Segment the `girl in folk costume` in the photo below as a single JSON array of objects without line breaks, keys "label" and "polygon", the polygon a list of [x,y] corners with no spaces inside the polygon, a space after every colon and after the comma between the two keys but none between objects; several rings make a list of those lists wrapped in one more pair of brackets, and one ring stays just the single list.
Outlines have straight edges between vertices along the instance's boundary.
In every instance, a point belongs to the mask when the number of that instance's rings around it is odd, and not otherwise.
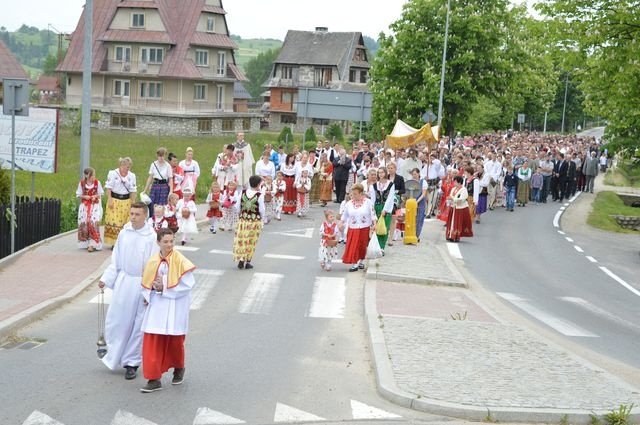
[{"label": "girl in folk costume", "polygon": [[320,160],[318,177],[319,181],[319,200],[323,208],[332,200],[333,184],[332,175],[333,177],[333,167],[332,163],[328,159],[326,153],[323,153]]},{"label": "girl in folk costume", "polygon": [[192,191],[192,198],[195,203],[195,197],[197,185],[197,181],[200,175],[200,168],[198,162],[195,160],[193,160],[193,150],[191,147],[187,147],[184,160],[180,161],[179,166],[183,169],[184,175],[184,179],[182,185],[182,190],[186,187],[190,187]]},{"label": "girl in folk costume", "polygon": [[524,161],[523,165],[517,170],[518,183],[517,190],[517,202],[519,206],[525,207],[529,200],[530,190],[530,182],[532,175],[532,171],[530,167],[528,161]]},{"label": "girl in folk costume", "polygon": [[319,231],[321,239],[320,238],[319,259],[322,270],[330,271],[332,268],[332,260],[338,257],[337,247],[338,239],[338,224],[335,220],[334,212],[330,210],[324,210],[325,220],[321,226]]},{"label": "girl in folk costume", "polygon": [[294,154],[288,154],[286,158],[285,163],[281,165],[281,170],[283,173],[286,186],[283,202],[283,212],[286,214],[293,214],[296,210],[297,191],[294,185],[296,177],[296,169],[295,160],[296,158]]},{"label": "girl in folk costume", "polygon": [[464,183],[468,198],[467,200],[470,217],[472,221],[475,219],[475,212],[476,206],[474,200],[474,188],[476,183],[473,181],[475,180],[474,171],[473,167],[469,166],[465,168],[464,177],[465,175]]},{"label": "girl in folk costume", "polygon": [[99,224],[102,218],[103,212],[101,202],[101,197],[104,193],[103,189],[99,181],[95,177],[95,170],[89,167],[84,170],[84,177],[79,183],[76,192],[76,196],[81,200],[78,211],[78,246],[82,249],[86,249],[90,252],[102,249],[102,241],[100,235],[100,231]]},{"label": "girl in folk costume", "polygon": [[125,224],[129,222],[130,209],[132,202],[135,202],[137,188],[136,177],[134,173],[130,171],[132,163],[130,158],[127,157],[119,159],[119,167],[109,171],[105,186],[107,197],[105,220],[104,242],[113,247],[121,230]]},{"label": "girl in folk costume", "polygon": [[254,255],[257,242],[263,227],[263,217],[265,209],[263,197],[259,189],[262,179],[260,176],[253,175],[249,179],[249,184],[250,188],[242,192],[241,199],[238,207],[239,215],[239,219],[233,245],[233,255],[234,261],[238,261],[238,269],[253,269],[251,262]]},{"label": "girl in folk costume", "polygon": [[376,224],[376,215],[372,201],[364,196],[361,184],[354,184],[351,191],[351,200],[347,202],[345,209],[341,217],[340,225],[348,227],[346,247],[342,259],[342,263],[351,265],[349,272],[354,272],[360,269],[364,269],[364,261],[370,237]]},{"label": "girl in folk costume", "polygon": [[241,193],[238,189],[235,181],[229,181],[227,184],[227,188],[223,191],[221,208],[223,214],[219,229],[223,231],[227,229],[232,232],[238,220],[238,206],[240,201]]},{"label": "girl in folk costume", "polygon": [[173,193],[176,193],[179,200],[182,196],[182,187],[184,180],[185,175],[183,170],[180,166],[177,157],[174,153],[170,152],[168,155],[168,161],[172,168],[173,178],[173,189],[174,187]]},{"label": "girl in folk costume", "polygon": [[453,177],[455,173],[455,169],[451,167],[448,167],[446,175],[442,181],[441,185],[441,189],[443,193],[440,202],[438,209],[439,212],[437,216],[438,219],[446,223],[451,205],[449,198],[450,193],[454,186]]},{"label": "girl in folk costume", "polygon": [[238,161],[234,153],[235,148],[233,144],[229,144],[225,146],[224,152],[218,154],[214,165],[212,169],[212,175],[221,189],[225,188],[229,181],[235,181],[235,177],[237,173]]},{"label": "girl in folk costume", "polygon": [[152,215],[154,204],[165,205],[168,199],[168,195],[173,192],[173,173],[171,165],[164,159],[167,154],[166,148],[160,146],[156,152],[157,160],[152,162],[149,168],[148,178],[143,192],[147,193],[151,199],[151,203],[149,205],[149,214]]},{"label": "girl in folk costume", "polygon": [[469,212],[468,195],[466,187],[463,184],[463,178],[460,176],[454,176],[454,187],[449,196],[451,203],[451,207],[446,225],[445,233],[447,241],[455,242],[459,242],[461,237],[473,237],[471,216]]},{"label": "girl in folk costume", "polygon": [[309,177],[309,173],[307,169],[302,169],[300,177],[296,179],[294,185],[297,191],[297,197],[296,212],[298,217],[306,216],[309,210],[309,205],[310,197],[309,193],[311,189],[311,178]]},{"label": "girl in folk costume", "polygon": [[215,180],[211,185],[210,191],[206,199],[206,201],[209,206],[209,208],[206,215],[209,219],[210,223],[210,232],[215,235],[217,232],[219,221],[223,214],[221,209],[221,205],[222,193],[219,184]]},{"label": "girl in folk costume", "polygon": [[490,183],[490,176],[484,172],[484,167],[481,163],[476,165],[476,175],[474,181],[474,202],[476,205],[476,217],[475,222],[480,224],[480,217],[487,210],[488,196],[488,187]]},{"label": "girl in folk costume", "polygon": [[265,175],[267,176],[263,176],[263,181],[261,187],[261,192],[264,198],[265,209],[265,213],[263,219],[265,224],[267,224],[272,220],[275,215],[275,199],[273,189],[273,178],[269,175]]},{"label": "girl in folk costume", "polygon": [[148,224],[154,229],[156,233],[163,228],[168,228],[168,223],[165,217],[165,207],[162,205],[154,205],[154,215],[148,219]]},{"label": "girl in folk costume", "polygon": [[384,249],[386,245],[390,229],[391,215],[393,210],[395,195],[395,191],[394,184],[388,178],[388,173],[386,168],[378,168],[378,181],[373,185],[372,198],[377,217],[384,220],[387,228],[387,233],[383,235],[377,235],[381,249]]},{"label": "girl in folk costume", "polygon": [[417,168],[413,168],[411,172],[412,179],[418,181],[420,185],[419,190],[415,193],[417,205],[416,220],[416,236],[419,242],[421,233],[423,227],[426,214],[426,202],[428,194],[428,190],[429,186],[427,181],[420,176],[420,170]]},{"label": "girl in folk costume", "polygon": [[173,193],[168,196],[168,202],[164,210],[164,216],[168,226],[167,227],[172,230],[174,234],[179,230],[177,215],[178,211],[177,209],[177,205],[179,198],[176,193]]},{"label": "girl in folk costume", "polygon": [[284,195],[286,191],[286,183],[284,179],[284,175],[281,170],[276,173],[276,179],[273,183],[272,191],[274,195],[274,201],[275,215],[276,219],[280,221],[284,202]]},{"label": "girl in folk costume", "polygon": [[183,198],[179,200],[177,206],[178,216],[179,232],[182,233],[181,241],[181,245],[185,245],[189,234],[194,234],[198,232],[195,216],[198,208],[192,198],[192,188],[188,186],[183,188]]}]

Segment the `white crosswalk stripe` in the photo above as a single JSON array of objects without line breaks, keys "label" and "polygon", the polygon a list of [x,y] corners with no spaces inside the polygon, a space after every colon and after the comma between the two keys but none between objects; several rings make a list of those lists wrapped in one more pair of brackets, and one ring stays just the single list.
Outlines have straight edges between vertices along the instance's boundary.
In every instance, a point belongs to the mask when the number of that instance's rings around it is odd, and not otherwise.
[{"label": "white crosswalk stripe", "polygon": [[514,294],[498,292],[497,294],[504,299],[508,301],[535,318],[558,332],[567,336],[582,337],[598,337],[598,336],[588,331],[569,321],[554,316],[532,305],[529,301]]},{"label": "white crosswalk stripe", "polygon": [[361,402],[355,400],[351,400],[351,404],[353,419],[382,419],[401,418],[401,416],[367,405]]},{"label": "white crosswalk stripe", "polygon": [[109,425],[157,425],[156,423],[143,418],[137,416],[129,412],[122,410],[118,410],[114,418]]},{"label": "white crosswalk stripe", "polygon": [[269,253],[264,255],[264,258],[278,259],[295,260],[302,260],[306,258],[303,256],[292,255],[276,254],[269,254]]},{"label": "white crosswalk stripe", "polygon": [[22,425],[64,425],[64,424],[37,410],[35,410],[23,423]]},{"label": "white crosswalk stripe", "polygon": [[324,421],[325,419],[321,417],[315,415],[295,408],[281,403],[277,403],[274,418],[274,422],[287,422],[291,423],[295,422],[314,421]]},{"label": "white crosswalk stripe", "polygon": [[177,245],[173,248],[179,251],[181,251],[188,252],[186,251],[193,252],[197,251],[200,249],[199,247],[185,246]]},{"label": "white crosswalk stripe", "polygon": [[196,269],[194,273],[196,280],[196,284],[193,288],[191,294],[192,299],[191,300],[190,310],[197,310],[201,308],[211,291],[216,285],[220,278],[224,274],[223,270],[200,269]]},{"label": "white crosswalk stripe", "polygon": [[237,424],[242,424],[247,422],[239,419],[205,407],[202,407],[197,410],[196,417],[194,418],[193,425],[199,425],[230,424],[228,425]]},{"label": "white crosswalk stripe", "polygon": [[316,277],[314,285],[310,307],[307,316],[318,318],[344,318],[346,299],[345,292],[346,294],[345,278],[329,277]]},{"label": "white crosswalk stripe", "polygon": [[272,273],[254,273],[249,286],[245,292],[238,306],[238,312],[245,314],[269,314],[277,297],[282,279],[285,275]]}]

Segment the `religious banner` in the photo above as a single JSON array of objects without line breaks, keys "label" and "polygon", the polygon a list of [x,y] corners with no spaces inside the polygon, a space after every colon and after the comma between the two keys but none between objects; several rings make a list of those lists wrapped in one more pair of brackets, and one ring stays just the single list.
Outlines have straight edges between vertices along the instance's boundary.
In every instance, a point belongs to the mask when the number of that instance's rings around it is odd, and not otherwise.
[{"label": "religious banner", "polygon": [[[56,173],[57,129],[58,118],[57,110],[45,108],[29,108],[29,116],[15,116],[15,165],[17,170],[45,173]],[[12,116],[0,114],[0,167],[10,169],[12,154],[11,142],[12,138]]]},{"label": "religious banner", "polygon": [[433,148],[439,139],[439,126],[435,126],[433,127],[428,123],[419,129],[415,129],[402,121],[398,119],[391,133],[387,137],[388,147],[394,149],[403,149],[419,143],[427,143],[430,148]]}]

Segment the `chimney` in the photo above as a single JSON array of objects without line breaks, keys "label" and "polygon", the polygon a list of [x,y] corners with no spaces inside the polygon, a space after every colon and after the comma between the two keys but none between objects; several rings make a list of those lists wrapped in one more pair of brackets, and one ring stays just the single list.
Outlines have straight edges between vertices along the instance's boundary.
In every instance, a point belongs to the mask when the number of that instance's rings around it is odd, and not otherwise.
[{"label": "chimney", "polygon": [[316,27],[315,30],[315,32],[326,33],[328,32],[328,27]]}]

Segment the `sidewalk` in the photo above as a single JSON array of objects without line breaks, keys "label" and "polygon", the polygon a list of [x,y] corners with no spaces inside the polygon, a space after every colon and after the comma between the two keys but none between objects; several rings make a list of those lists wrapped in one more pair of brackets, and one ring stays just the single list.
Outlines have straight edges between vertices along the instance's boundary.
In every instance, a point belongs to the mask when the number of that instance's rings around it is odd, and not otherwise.
[{"label": "sidewalk", "polygon": [[[0,260],[0,341],[11,334],[15,330],[35,320],[64,303],[70,300],[100,278],[104,270],[108,266],[112,250],[106,249],[91,253],[77,248],[77,231],[71,231],[45,240],[26,248]],[[199,204],[196,218],[200,221],[206,220],[205,214],[208,208],[206,204]]]},{"label": "sidewalk", "polygon": [[[632,387],[622,380],[528,330],[502,321],[473,296],[457,270],[456,260],[447,257],[441,222],[430,222],[425,225],[422,243],[417,246],[398,244],[385,250],[385,257],[370,263],[365,288],[365,307],[379,391],[383,396],[399,405],[431,413],[479,421],[562,423],[565,414],[569,423],[590,423],[592,413],[601,415],[617,409],[623,404],[635,403],[631,422],[640,420],[640,389]],[[397,266],[397,258],[404,258],[400,271]]]}]

